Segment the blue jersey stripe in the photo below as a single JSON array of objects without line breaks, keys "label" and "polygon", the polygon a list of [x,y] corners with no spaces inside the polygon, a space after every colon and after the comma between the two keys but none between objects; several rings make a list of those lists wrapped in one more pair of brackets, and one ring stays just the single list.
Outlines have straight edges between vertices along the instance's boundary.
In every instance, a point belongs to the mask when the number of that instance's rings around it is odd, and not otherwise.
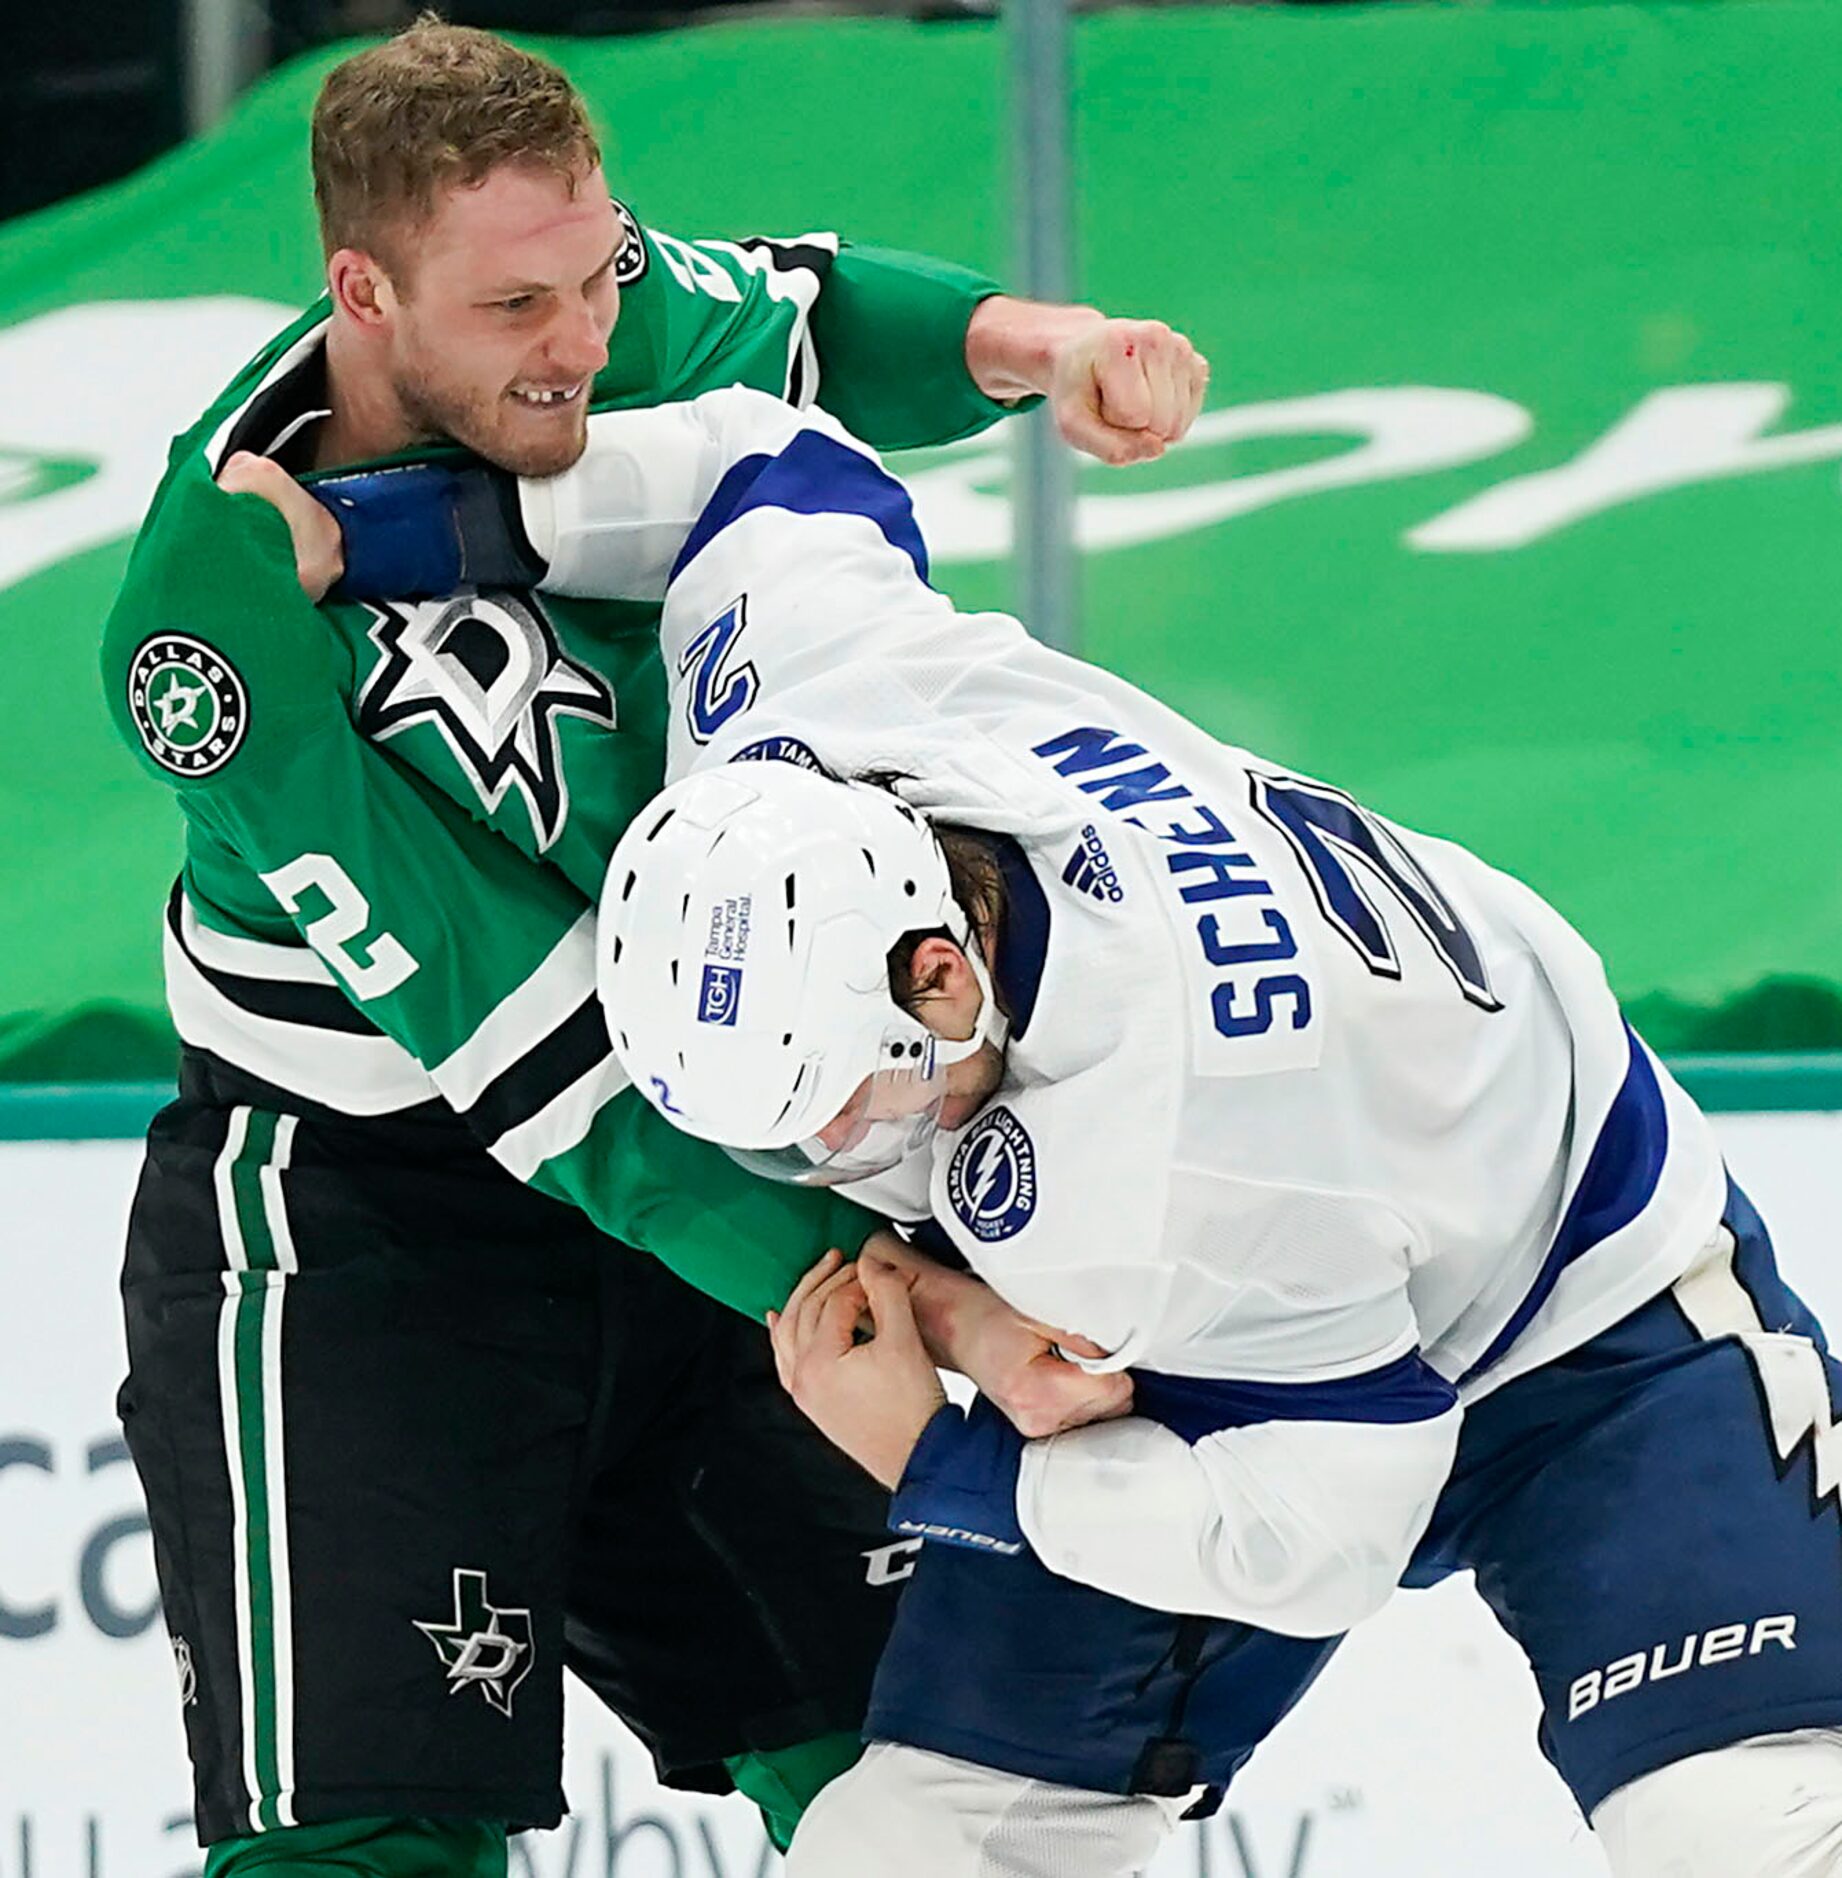
[{"label": "blue jersey stripe", "polygon": [[1458,1402],[1455,1387],[1430,1368],[1416,1352],[1377,1369],[1327,1382],[1261,1383],[1239,1380],[1178,1377],[1134,1369],[1134,1414],[1157,1422],[1192,1444],[1225,1429],[1279,1421],[1358,1422],[1392,1424],[1432,1419],[1450,1410]]},{"label": "blue jersey stripe", "polygon": [[1569,1265],[1638,1217],[1655,1193],[1667,1153],[1668,1131],[1662,1092],[1646,1052],[1626,1026],[1631,1063],[1591,1153],[1584,1172],[1534,1284],[1511,1318],[1461,1380],[1468,1382],[1498,1362],[1532,1321]]},{"label": "blue jersey stripe", "polygon": [[994,974],[1009,1014],[1011,1035],[1021,1038],[1026,1033],[1034,1013],[1046,965],[1051,921],[1049,902],[1020,845],[1005,835],[987,835],[1005,887],[1005,915],[998,928]]},{"label": "blue jersey stripe", "polygon": [[864,454],[818,431],[805,430],[777,455],[757,454],[738,461],[724,475],[687,538],[670,573],[674,580],[725,527],[751,510],[770,508],[810,515],[856,514],[873,521],[891,545],[907,555],[924,583],[929,577],[928,557],[906,489]]}]

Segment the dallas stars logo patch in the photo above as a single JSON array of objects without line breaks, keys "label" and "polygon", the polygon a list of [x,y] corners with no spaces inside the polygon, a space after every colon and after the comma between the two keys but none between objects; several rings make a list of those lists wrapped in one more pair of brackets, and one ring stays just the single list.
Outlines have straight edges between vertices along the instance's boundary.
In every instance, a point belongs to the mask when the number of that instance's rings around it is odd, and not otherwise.
[{"label": "dallas stars logo patch", "polygon": [[489,814],[514,787],[525,801],[539,851],[550,848],[565,824],[569,803],[558,743],[557,716],[577,716],[612,730],[617,718],[612,690],[599,675],[565,657],[535,598],[499,590],[422,603],[381,603],[369,636],[383,654],[358,695],[358,729],[382,742],[421,722],[435,725]]},{"label": "dallas stars logo patch", "polygon": [[154,635],[136,650],[127,679],[130,716],[146,750],[156,763],[176,774],[188,777],[206,776],[222,768],[242,745],[248,726],[248,702],[245,684],[229,662],[206,643],[187,634]]},{"label": "dallas stars logo patch", "polygon": [[535,1654],[529,1610],[494,1607],[486,1596],[486,1573],[456,1568],[453,1573],[454,1620],[450,1623],[415,1621],[415,1627],[428,1638],[445,1668],[450,1696],[475,1685],[489,1705],[510,1719],[514,1692],[531,1670]]}]

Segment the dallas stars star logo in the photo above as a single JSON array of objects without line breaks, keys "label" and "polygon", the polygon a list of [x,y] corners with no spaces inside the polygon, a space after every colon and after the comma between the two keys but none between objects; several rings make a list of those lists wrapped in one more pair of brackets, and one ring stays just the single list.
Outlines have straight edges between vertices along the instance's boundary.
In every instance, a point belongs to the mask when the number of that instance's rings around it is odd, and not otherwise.
[{"label": "dallas stars star logo", "polygon": [[453,1573],[454,1618],[450,1624],[415,1620],[415,1625],[430,1641],[446,1669],[450,1696],[469,1686],[477,1686],[490,1706],[510,1718],[514,1693],[532,1667],[535,1655],[529,1609],[495,1608],[486,1597],[486,1573],[456,1568]]},{"label": "dallas stars star logo", "polygon": [[141,643],[132,659],[128,680],[128,702],[132,721],[149,755],[165,769],[187,778],[209,775],[229,762],[243,742],[249,722],[248,691],[231,662],[204,640],[182,633],[159,633]]},{"label": "dallas stars star logo", "polygon": [[170,741],[183,732],[198,729],[198,709],[208,693],[204,684],[188,684],[180,675],[170,669],[165,675],[165,691],[149,690],[148,701],[157,716],[160,735]]},{"label": "dallas stars star logo", "polygon": [[578,716],[612,730],[617,718],[612,690],[600,676],[566,657],[534,597],[497,590],[430,602],[379,604],[370,636],[382,655],[359,693],[357,727],[373,740],[384,741],[418,723],[434,723],[489,814],[514,787],[525,801],[540,852],[553,844],[567,819],[568,795],[558,746],[558,716]]}]

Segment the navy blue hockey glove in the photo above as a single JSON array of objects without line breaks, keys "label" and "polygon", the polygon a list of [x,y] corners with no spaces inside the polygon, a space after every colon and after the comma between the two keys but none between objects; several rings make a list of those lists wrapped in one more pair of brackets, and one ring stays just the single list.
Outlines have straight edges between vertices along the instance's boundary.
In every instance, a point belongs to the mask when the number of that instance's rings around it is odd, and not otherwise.
[{"label": "navy blue hockey glove", "polygon": [[344,541],[345,571],[327,597],[340,600],[445,597],[465,587],[531,587],[541,580],[547,567],[531,547],[521,520],[516,477],[477,462],[455,465],[429,463],[336,474],[306,483],[307,490],[339,521]]}]

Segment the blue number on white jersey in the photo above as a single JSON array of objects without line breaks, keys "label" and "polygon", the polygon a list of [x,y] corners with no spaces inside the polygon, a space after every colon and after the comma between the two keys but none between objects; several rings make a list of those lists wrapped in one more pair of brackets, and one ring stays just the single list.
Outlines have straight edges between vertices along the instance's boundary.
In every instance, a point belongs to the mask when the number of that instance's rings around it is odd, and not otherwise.
[{"label": "blue number on white jersey", "polygon": [[1499,1010],[1478,947],[1446,898],[1393,833],[1342,791],[1290,777],[1249,772],[1253,805],[1285,834],[1304,865],[1325,918],[1352,946],[1373,974],[1398,980],[1402,974],[1399,952],[1379,910],[1350,861],[1393,894],[1426,935],[1468,1001],[1487,1011]]},{"label": "blue number on white jersey", "polygon": [[725,669],[727,657],[746,626],[746,597],[740,597],[695,635],[686,646],[679,662],[680,673],[692,673],[685,707],[691,736],[699,745],[708,743],[722,726],[753,703],[759,691],[759,676],[752,663],[741,663],[732,672]]}]

